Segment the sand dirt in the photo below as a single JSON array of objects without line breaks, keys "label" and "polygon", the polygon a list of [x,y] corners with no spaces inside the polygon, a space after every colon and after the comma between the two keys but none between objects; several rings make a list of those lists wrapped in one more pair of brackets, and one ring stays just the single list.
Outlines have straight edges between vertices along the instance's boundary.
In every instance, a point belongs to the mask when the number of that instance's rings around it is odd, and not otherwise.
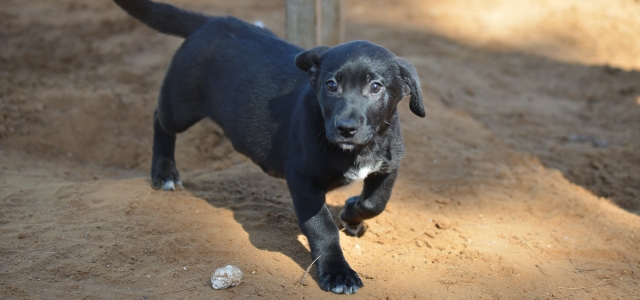
[{"label": "sand dirt", "polygon": [[[422,78],[427,116],[424,120],[410,114],[407,101],[400,105],[407,154],[388,210],[368,223],[369,231],[362,238],[340,236],[348,260],[366,284],[352,299],[640,299],[640,133],[640,2],[632,0],[610,1],[506,1],[490,0],[416,1],[348,0],[346,4],[346,38],[371,40],[414,62]],[[304,286],[295,284],[311,262],[304,238],[300,235],[285,182],[268,176],[242,156],[234,152],[219,127],[204,121],[178,137],[177,161],[185,184],[185,191],[167,192],[151,190],[148,175],[151,153],[151,118],[163,73],[181,40],[156,33],[129,17],[108,0],[4,0],[0,16],[0,299],[322,299],[342,297],[318,289],[314,268]],[[284,33],[284,0],[235,1],[171,0],[174,5],[218,15],[230,14],[251,22],[261,20],[281,37]],[[208,280],[214,270],[229,264],[239,266],[246,275],[242,285],[225,290],[213,290]],[[329,208],[336,216],[347,197],[359,193],[359,184],[328,194]]]}]

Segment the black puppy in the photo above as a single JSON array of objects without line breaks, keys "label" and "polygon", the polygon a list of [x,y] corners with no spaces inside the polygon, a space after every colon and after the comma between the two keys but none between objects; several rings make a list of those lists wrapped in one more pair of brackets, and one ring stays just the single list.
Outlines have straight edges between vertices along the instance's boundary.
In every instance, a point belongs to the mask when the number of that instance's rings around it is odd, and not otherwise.
[{"label": "black puppy", "polygon": [[334,189],[364,178],[362,195],[349,198],[340,216],[348,234],[359,236],[363,233],[362,222],[383,212],[390,195],[404,151],[397,109],[398,102],[410,93],[410,110],[418,116],[425,117],[419,79],[413,65],[382,47],[365,41],[355,41],[331,48],[322,46],[305,51],[280,39],[268,30],[249,24],[232,17],[212,17],[182,10],[169,5],[145,0],[114,0],[128,13],[158,31],[187,38],[174,56],[163,83],[154,117],[154,139],[151,175],[154,187],[170,190],[181,186],[174,159],[176,134],[184,131],[205,117],[209,117],[222,127],[236,150],[249,157],[270,175],[286,179],[292,198],[301,231],[309,240],[312,258],[317,260],[318,279],[321,288],[336,293],[354,294],[363,283],[344,258],[339,242],[339,231],[325,205],[325,194]]}]

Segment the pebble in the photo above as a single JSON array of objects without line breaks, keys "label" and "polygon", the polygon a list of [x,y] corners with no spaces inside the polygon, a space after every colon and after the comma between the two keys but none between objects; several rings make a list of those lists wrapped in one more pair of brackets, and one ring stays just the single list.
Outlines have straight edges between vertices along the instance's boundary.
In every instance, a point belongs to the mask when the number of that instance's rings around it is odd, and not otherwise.
[{"label": "pebble", "polygon": [[216,269],[212,275],[211,279],[212,287],[215,289],[225,289],[231,287],[236,286],[240,284],[243,277],[243,273],[238,267],[230,265],[220,268]]}]

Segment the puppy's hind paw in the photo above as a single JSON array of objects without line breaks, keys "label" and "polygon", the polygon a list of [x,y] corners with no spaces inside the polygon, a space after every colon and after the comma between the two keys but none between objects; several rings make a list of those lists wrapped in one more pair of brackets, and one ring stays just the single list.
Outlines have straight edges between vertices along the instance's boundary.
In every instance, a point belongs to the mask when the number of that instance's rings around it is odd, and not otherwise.
[{"label": "puppy's hind paw", "polygon": [[161,189],[167,191],[182,190],[183,188],[183,183],[179,180],[173,180],[168,178],[164,180],[154,180],[153,185],[152,183],[153,188],[158,190]]},{"label": "puppy's hind paw", "polygon": [[182,183],[179,179],[179,173],[175,165],[175,161],[173,159],[161,156],[154,155],[152,162],[152,168],[151,172],[152,186],[155,189],[161,189],[167,191],[173,191],[177,189],[183,189]]},{"label": "puppy's hind paw", "polygon": [[182,190],[183,189],[183,185],[181,181],[179,180],[175,181],[175,182],[172,180],[166,180],[163,186],[163,190],[170,191],[168,190],[172,191],[176,190],[176,187],[178,190]]}]

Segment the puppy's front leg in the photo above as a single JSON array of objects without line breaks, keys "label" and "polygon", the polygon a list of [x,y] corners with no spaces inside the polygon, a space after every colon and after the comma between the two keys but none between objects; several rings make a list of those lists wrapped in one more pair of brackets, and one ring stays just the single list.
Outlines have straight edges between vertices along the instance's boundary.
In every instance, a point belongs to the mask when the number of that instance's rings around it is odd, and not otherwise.
[{"label": "puppy's front leg", "polygon": [[308,238],[311,250],[312,259],[319,258],[316,263],[320,287],[324,290],[340,294],[354,294],[363,284],[357,273],[351,269],[344,257],[339,241],[339,230],[332,218],[325,204],[326,189],[315,184],[313,180],[295,175],[287,176],[287,181],[293,200],[298,219],[299,226],[303,234]]},{"label": "puppy's front leg", "polygon": [[391,172],[384,174],[370,174],[364,181],[364,187],[361,195],[352,197],[346,201],[344,209],[340,212],[340,218],[343,223],[347,234],[355,236],[361,236],[364,232],[363,220],[372,218],[380,214],[385,208],[390,196],[397,174],[397,169]]}]

